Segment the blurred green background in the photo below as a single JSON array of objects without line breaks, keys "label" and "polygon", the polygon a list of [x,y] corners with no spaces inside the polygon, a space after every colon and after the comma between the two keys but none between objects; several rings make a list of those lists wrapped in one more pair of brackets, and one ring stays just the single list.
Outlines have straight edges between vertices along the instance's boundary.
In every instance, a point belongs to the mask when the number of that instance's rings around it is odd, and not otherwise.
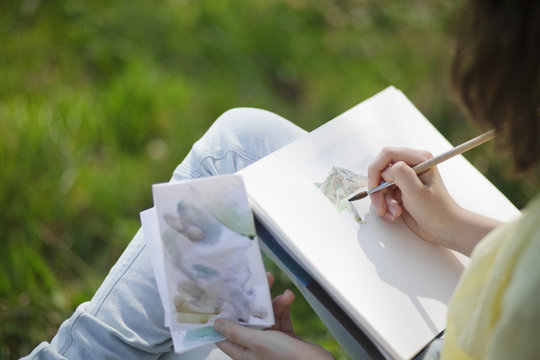
[{"label": "blurred green background", "polygon": [[[309,131],[391,84],[401,89],[448,139],[456,144],[477,133],[447,97],[447,73],[452,51],[450,28],[455,1],[408,0],[367,1],[363,0],[255,0],[247,1],[133,0],[97,1],[69,0],[7,0],[0,2],[0,189],[2,249],[0,253],[0,357],[10,359],[26,354],[41,341],[50,341],[60,324],[80,303],[89,299],[139,227],[138,212],[151,206],[151,183],[167,181],[175,167],[218,115],[235,106],[253,106],[275,111]],[[492,156],[493,144],[466,154],[519,208],[532,196],[534,186],[523,179],[512,177],[508,159]],[[339,360],[347,357],[300,297],[292,309],[297,333],[330,349]],[[292,285],[269,263],[278,278],[276,292]]]}]

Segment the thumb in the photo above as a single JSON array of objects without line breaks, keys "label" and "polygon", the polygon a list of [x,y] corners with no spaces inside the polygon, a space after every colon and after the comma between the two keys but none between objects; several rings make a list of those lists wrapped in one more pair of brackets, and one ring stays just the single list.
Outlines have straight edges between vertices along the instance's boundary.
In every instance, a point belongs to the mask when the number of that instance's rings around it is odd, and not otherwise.
[{"label": "thumb", "polygon": [[414,170],[408,165],[404,161],[399,161],[394,164],[383,171],[382,176],[385,181],[395,182],[397,186],[403,194],[410,194],[415,192],[421,189],[424,185]]},{"label": "thumb", "polygon": [[256,330],[251,329],[247,328],[229,320],[223,319],[217,319],[214,323],[214,329],[225,337],[232,342],[243,346],[250,349],[254,345],[256,337]]}]

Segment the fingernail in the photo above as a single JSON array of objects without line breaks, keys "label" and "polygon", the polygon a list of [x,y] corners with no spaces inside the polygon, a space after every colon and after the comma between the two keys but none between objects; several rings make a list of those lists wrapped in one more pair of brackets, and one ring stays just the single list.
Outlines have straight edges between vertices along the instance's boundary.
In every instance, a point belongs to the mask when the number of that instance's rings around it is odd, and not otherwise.
[{"label": "fingernail", "polygon": [[392,222],[394,219],[394,215],[389,211],[387,211],[382,217],[386,220],[390,222]]},{"label": "fingernail", "polygon": [[386,212],[383,216],[387,221],[392,222],[395,220],[398,212],[398,208],[395,205],[391,204],[390,204]]},{"label": "fingernail", "polygon": [[293,300],[295,296],[293,291],[292,291],[288,289],[284,291],[283,296],[287,298],[293,298]]},{"label": "fingernail", "polygon": [[393,218],[395,219],[398,211],[398,208],[393,204],[392,203],[389,207],[389,209],[391,213]]},{"label": "fingernail", "polygon": [[214,322],[214,329],[219,332],[222,333],[224,331],[225,325],[222,321],[217,320],[217,321]]}]

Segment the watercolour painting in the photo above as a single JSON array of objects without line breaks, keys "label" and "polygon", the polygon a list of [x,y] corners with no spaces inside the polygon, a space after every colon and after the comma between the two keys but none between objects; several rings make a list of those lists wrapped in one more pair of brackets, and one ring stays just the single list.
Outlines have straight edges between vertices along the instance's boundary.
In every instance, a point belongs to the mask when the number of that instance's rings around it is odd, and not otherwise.
[{"label": "watercolour painting", "polygon": [[269,288],[256,236],[253,218],[241,178],[237,176],[221,176],[193,181],[153,185],[157,239],[160,245],[154,248],[161,253],[154,259],[160,259],[164,275],[165,289],[162,300],[166,309],[167,323],[173,333],[179,334],[173,340],[176,351],[194,347],[222,340],[221,336],[213,331],[212,325],[216,318],[226,318],[245,325],[263,328],[273,325],[273,315]]},{"label": "watercolour painting", "polygon": [[358,224],[364,224],[365,222],[354,206],[347,200],[357,193],[367,188],[367,176],[358,174],[353,171],[343,167],[336,166],[332,166],[323,182],[318,183],[314,183],[335,207],[340,212],[345,210],[352,215]]}]

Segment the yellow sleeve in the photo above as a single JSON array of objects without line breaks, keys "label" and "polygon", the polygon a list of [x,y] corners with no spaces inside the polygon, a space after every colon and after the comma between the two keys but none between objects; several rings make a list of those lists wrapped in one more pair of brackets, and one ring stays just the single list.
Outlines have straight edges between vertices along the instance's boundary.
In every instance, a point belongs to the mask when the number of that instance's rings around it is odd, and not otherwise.
[{"label": "yellow sleeve", "polygon": [[540,197],[530,205],[523,217],[516,222],[503,226],[490,234],[477,247],[473,253],[469,267],[464,273],[449,306],[447,327],[441,359],[537,359],[540,352]]},{"label": "yellow sleeve", "polygon": [[538,359],[540,355],[540,231],[537,220],[535,224],[525,224],[521,229],[521,235],[530,239],[517,260],[505,291],[501,299],[500,310],[493,327],[492,334],[486,352],[486,359]]}]

